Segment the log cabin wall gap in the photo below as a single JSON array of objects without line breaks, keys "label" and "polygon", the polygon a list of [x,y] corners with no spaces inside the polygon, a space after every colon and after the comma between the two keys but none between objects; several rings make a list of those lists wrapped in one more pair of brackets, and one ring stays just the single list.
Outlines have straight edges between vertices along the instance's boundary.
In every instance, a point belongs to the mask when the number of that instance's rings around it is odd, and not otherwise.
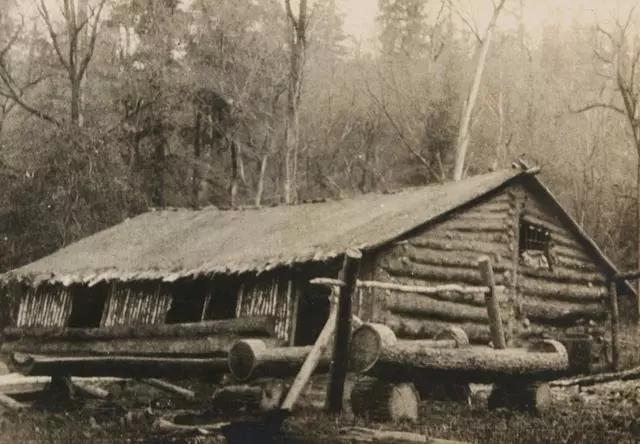
[{"label": "log cabin wall gap", "polygon": [[[513,344],[537,335],[559,335],[574,331],[601,331],[607,326],[606,284],[618,270],[570,216],[536,176],[536,169],[512,169],[470,177],[462,181],[407,189],[394,193],[371,193],[351,198],[288,206],[226,210],[210,207],[199,210],[173,209],[150,211],[77,242],[35,262],[0,275],[0,297],[3,327],[98,327],[159,324],[269,315],[275,318],[276,337],[286,345],[312,345],[330,315],[327,294],[308,283],[313,277],[336,277],[345,251],[351,247],[363,251],[360,279],[428,286],[449,284],[480,285],[482,278],[477,266],[479,256],[490,256],[497,285],[505,289],[500,297],[505,331]],[[473,342],[488,343],[489,330],[483,296],[452,291],[432,295],[402,294],[390,290],[359,288],[352,302],[354,313],[364,320],[384,322],[400,337],[433,337],[445,324],[462,326]],[[621,312],[633,323],[638,298],[626,283],[619,284]]]}]

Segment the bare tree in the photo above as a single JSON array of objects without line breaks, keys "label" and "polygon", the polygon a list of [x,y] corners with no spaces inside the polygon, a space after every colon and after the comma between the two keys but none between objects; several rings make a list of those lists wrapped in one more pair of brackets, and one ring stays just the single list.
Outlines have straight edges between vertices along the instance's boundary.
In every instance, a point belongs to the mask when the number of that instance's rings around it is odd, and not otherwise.
[{"label": "bare tree", "polygon": [[[46,77],[33,74],[29,68],[25,76],[16,74],[16,68],[10,59],[10,53],[17,44],[24,29],[24,21],[21,22],[17,29],[13,32],[8,40],[0,49],[0,135],[5,122],[8,116],[18,105],[28,112],[52,123],[59,125],[59,122],[51,116],[33,106],[28,104],[25,99],[26,92],[38,84]],[[32,39],[30,46],[30,51],[28,62],[30,65],[33,63],[31,51],[36,39]],[[20,77],[26,77],[24,80]]]},{"label": "bare tree", "polygon": [[79,0],[81,4],[77,5],[75,0],[62,0],[61,9],[64,21],[64,41],[56,30],[45,0],[40,0],[37,6],[39,14],[46,26],[51,43],[55,51],[58,61],[66,72],[70,87],[70,118],[73,125],[82,126],[83,121],[82,112],[82,85],[90,62],[93,56],[101,16],[106,0],[100,0],[95,6],[89,5],[87,0]]},{"label": "bare tree", "polygon": [[470,138],[470,126],[473,113],[476,102],[489,48],[496,24],[498,18],[505,4],[506,0],[500,0],[497,2],[493,0],[493,12],[483,36],[481,36],[473,21],[467,18],[454,4],[452,0],[449,0],[449,4],[469,28],[476,38],[479,44],[477,60],[475,72],[471,86],[463,108],[456,146],[456,154],[453,175],[453,180],[459,180],[463,177],[466,155]]},{"label": "bare tree", "polygon": [[637,267],[640,268],[640,64],[640,41],[632,35],[631,28],[634,17],[635,7],[629,10],[624,20],[616,19],[611,29],[606,29],[600,26],[596,27],[600,38],[599,47],[595,49],[594,54],[602,69],[598,74],[605,78],[606,83],[601,92],[601,97],[605,94],[607,89],[614,91],[609,100],[594,101],[580,108],[571,110],[575,112],[583,112],[598,109],[606,109],[623,116],[628,123],[630,131],[630,141],[637,155],[636,202],[637,235],[636,253]]},{"label": "bare tree", "polygon": [[297,188],[296,178],[299,143],[299,107],[303,81],[303,72],[305,60],[307,41],[307,0],[300,0],[297,17],[293,11],[291,5],[291,0],[285,0],[289,29],[290,65],[288,85],[287,102],[285,123],[284,190],[284,197],[285,203],[290,204],[296,202]]}]

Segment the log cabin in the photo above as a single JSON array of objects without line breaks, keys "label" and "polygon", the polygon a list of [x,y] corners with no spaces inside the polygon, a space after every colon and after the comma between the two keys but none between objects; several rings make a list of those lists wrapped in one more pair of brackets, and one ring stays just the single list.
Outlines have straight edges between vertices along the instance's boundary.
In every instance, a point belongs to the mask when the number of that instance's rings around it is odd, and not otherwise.
[{"label": "log cabin", "polygon": [[[330,313],[326,289],[308,284],[313,277],[337,277],[345,250],[355,247],[364,252],[359,279],[425,286],[449,284],[482,285],[477,263],[479,256],[490,256],[497,284],[504,287],[504,320],[512,344],[535,335],[555,336],[571,330],[604,329],[608,319],[607,284],[617,268],[569,214],[537,176],[537,169],[514,168],[470,177],[461,181],[405,189],[394,193],[372,193],[344,199],[275,207],[226,210],[210,207],[197,210],[173,209],[150,211],[74,243],[46,257],[0,275],[1,326],[24,327],[70,327],[83,328],[125,325],[175,323],[269,315],[276,318],[276,335],[282,344],[306,345],[314,341]],[[361,319],[388,324],[399,337],[431,337],[446,324],[460,325],[475,343],[488,342],[489,328],[482,296],[447,292],[427,296],[364,287],[359,290],[353,308]],[[622,320],[637,322],[638,304],[636,293],[626,284],[619,287]]]}]

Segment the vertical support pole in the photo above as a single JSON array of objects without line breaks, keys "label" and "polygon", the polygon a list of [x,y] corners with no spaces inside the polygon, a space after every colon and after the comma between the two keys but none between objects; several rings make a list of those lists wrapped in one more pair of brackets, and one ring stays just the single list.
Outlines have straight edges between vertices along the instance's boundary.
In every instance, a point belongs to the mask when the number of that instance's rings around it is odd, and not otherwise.
[{"label": "vertical support pole", "polygon": [[611,279],[609,285],[609,293],[611,317],[611,332],[612,354],[612,371],[619,371],[619,339],[618,335],[619,331],[619,315],[618,298],[616,282],[617,280],[614,275]]},{"label": "vertical support pole", "polygon": [[362,255],[360,251],[349,248],[345,253],[341,277],[345,285],[341,287],[339,295],[334,344],[329,382],[327,392],[327,408],[330,413],[339,414],[342,410],[344,387],[349,359],[349,345],[351,333],[352,309],[352,299],[357,290],[357,281]]},{"label": "vertical support pole", "polygon": [[506,344],[499,305],[498,303],[494,276],[490,258],[486,256],[482,256],[478,262],[483,281],[485,286],[489,287],[489,292],[485,294],[485,299],[489,321],[492,341],[495,349],[506,349]]}]

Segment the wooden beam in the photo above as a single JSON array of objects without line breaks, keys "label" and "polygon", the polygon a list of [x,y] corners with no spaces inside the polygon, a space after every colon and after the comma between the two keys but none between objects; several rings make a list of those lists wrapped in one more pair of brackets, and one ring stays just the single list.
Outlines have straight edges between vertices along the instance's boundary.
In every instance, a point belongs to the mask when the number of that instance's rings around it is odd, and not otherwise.
[{"label": "wooden beam", "polygon": [[[489,287],[485,286],[463,286],[455,284],[450,284],[435,286],[426,286],[404,285],[395,283],[363,280],[358,280],[356,284],[358,288],[375,288],[408,293],[435,294],[449,292],[453,292],[463,294],[479,294],[486,293],[490,291]],[[323,278],[315,278],[310,281],[311,284],[328,286],[345,287],[345,282],[339,279]],[[501,285],[495,285],[496,291],[504,291],[505,287]]]},{"label": "wooden beam", "polygon": [[327,392],[327,408],[330,413],[338,414],[342,411],[344,388],[349,359],[349,345],[351,334],[352,308],[352,302],[357,290],[357,282],[362,256],[361,252],[350,248],[345,254],[341,276],[346,285],[340,288],[337,313],[336,329],[329,382]]},{"label": "wooden beam", "polygon": [[274,336],[275,326],[275,318],[271,316],[261,316],[187,323],[152,325],[133,325],[91,328],[37,327],[8,327],[3,330],[3,335],[10,339],[33,338],[86,341],[101,340],[150,338],[156,339],[161,338],[170,338],[193,337],[217,335],[228,336],[255,337]]},{"label": "wooden beam", "polygon": [[478,262],[482,276],[486,286],[489,288],[489,292],[485,294],[485,298],[490,327],[491,335],[494,348],[499,349],[506,349],[506,341],[502,323],[502,319],[499,306],[493,271],[490,258],[484,256]]},{"label": "wooden beam", "polygon": [[329,317],[311,350],[308,354],[289,390],[281,406],[282,412],[290,412],[310,378],[314,372],[325,352],[334,333],[336,325],[337,309],[337,305],[332,301],[331,311]]}]

